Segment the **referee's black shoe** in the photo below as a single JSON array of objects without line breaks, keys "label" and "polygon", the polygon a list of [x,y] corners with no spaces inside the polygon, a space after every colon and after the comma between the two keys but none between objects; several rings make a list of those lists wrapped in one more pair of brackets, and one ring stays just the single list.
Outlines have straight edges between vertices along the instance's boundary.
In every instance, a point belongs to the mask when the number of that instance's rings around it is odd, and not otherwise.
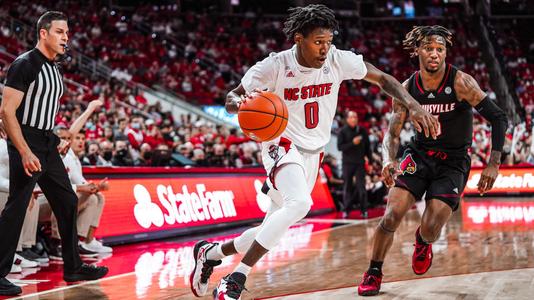
[{"label": "referee's black shoe", "polygon": [[79,281],[94,280],[99,279],[103,277],[108,273],[109,269],[103,266],[97,266],[83,263],[80,269],[74,272],[70,273],[64,272],[63,279],[67,282],[74,282]]},{"label": "referee's black shoe", "polygon": [[0,295],[5,296],[11,296],[18,295],[22,293],[22,289],[18,286],[12,283],[8,280],[5,278],[0,278]]}]

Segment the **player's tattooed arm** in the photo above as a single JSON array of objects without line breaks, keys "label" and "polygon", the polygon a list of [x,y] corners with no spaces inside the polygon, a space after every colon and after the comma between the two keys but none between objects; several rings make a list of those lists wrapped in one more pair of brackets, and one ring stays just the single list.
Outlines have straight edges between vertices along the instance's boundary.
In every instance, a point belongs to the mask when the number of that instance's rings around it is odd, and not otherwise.
[{"label": "player's tattooed arm", "polygon": [[238,112],[239,106],[242,102],[243,101],[246,94],[246,92],[242,85],[240,83],[240,85],[228,93],[226,97],[225,107],[228,113],[232,114],[236,114]]},{"label": "player's tattooed arm", "polygon": [[381,71],[371,64],[366,62],[367,71],[367,75],[364,79],[369,82],[377,85],[386,93],[390,96],[398,100],[400,104],[404,106],[409,109],[415,108],[419,105],[417,102],[402,85],[401,83],[397,81],[394,77]]},{"label": "player's tattooed arm", "polygon": [[407,109],[404,107],[393,98],[393,112],[389,124],[388,129],[384,137],[383,144],[383,160],[384,164],[395,161],[397,152],[398,152],[400,141],[400,133],[401,131],[407,116]]},{"label": "player's tattooed arm", "polygon": [[397,80],[392,76],[381,71],[371,64],[367,62],[365,62],[367,69],[367,73],[364,80],[377,85],[386,93],[390,96],[398,100],[400,104],[410,111],[410,119],[417,131],[420,132],[424,131],[426,137],[432,136],[435,140],[439,131],[439,122],[431,114],[424,110],[421,106]]},{"label": "player's tattooed arm", "polygon": [[476,107],[486,96],[486,92],[482,91],[478,84],[474,78],[468,74],[458,70],[455,80],[454,86],[457,97],[460,101],[464,101],[468,102],[471,106]]},{"label": "player's tattooed arm", "polygon": [[502,149],[504,142],[507,123],[506,115],[492,100],[488,99],[486,93],[482,91],[475,79],[471,76],[459,70],[456,76],[454,85],[457,96],[460,101],[466,101],[478,111],[484,118],[490,122],[492,127],[491,131],[492,137],[492,150],[488,164],[481,174],[480,180],[477,185],[481,195],[490,190],[497,179],[499,166],[500,166]]},{"label": "player's tattooed arm", "polygon": [[[454,85],[457,96],[460,101],[466,101],[472,106],[478,109],[481,114],[493,124],[493,117],[494,113],[492,112],[490,117],[485,116],[488,112],[484,112],[479,108],[476,107],[485,99],[487,95],[480,87],[475,79],[470,75],[461,71],[458,71],[456,76]],[[501,161],[501,151],[497,151],[492,149],[488,165],[499,166]],[[497,112],[502,114],[502,111]],[[492,127],[492,132],[494,129]]]}]

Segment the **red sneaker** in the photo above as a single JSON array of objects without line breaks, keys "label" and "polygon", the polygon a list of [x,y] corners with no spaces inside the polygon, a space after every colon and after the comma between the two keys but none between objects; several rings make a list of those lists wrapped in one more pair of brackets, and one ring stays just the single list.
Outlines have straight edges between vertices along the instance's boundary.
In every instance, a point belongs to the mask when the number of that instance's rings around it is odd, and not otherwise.
[{"label": "red sneaker", "polygon": [[358,294],[361,296],[373,296],[378,294],[380,289],[382,278],[383,275],[377,276],[368,274],[366,271],[363,276],[363,280],[361,282],[358,287]]},{"label": "red sneaker", "polygon": [[417,236],[419,233],[419,227],[416,232],[416,240],[414,252],[412,258],[412,268],[415,274],[419,275],[423,275],[428,271],[432,264],[433,253],[432,250],[432,244],[428,244],[426,245],[417,243]]}]

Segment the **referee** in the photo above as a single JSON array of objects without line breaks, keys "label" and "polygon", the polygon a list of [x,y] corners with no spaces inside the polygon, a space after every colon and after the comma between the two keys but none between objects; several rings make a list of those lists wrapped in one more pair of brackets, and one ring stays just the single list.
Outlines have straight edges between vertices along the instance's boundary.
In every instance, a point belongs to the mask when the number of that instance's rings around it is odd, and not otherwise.
[{"label": "referee", "polygon": [[25,214],[34,186],[38,183],[47,199],[57,219],[62,240],[62,249],[64,265],[64,280],[68,282],[86,280],[94,280],[105,276],[109,270],[105,267],[98,267],[82,263],[78,251],[78,240],[76,228],[77,203],[78,199],[71,186],[64,166],[58,152],[59,138],[52,133],[54,122],[59,106],[59,100],[64,90],[62,77],[54,61],[57,56],[64,54],[68,39],[67,17],[61,12],[50,11],[43,14],[37,22],[38,43],[35,48],[21,55],[13,62],[8,71],[0,109],[0,114],[9,138],[8,145],[10,176],[10,194],[5,209],[0,217],[0,295],[18,295],[23,291],[5,278],[10,271]]}]

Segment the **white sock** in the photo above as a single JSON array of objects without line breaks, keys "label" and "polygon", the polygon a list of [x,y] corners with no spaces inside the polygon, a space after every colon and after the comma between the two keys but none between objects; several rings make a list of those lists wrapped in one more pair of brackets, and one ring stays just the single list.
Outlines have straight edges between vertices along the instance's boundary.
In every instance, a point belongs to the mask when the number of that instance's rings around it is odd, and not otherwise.
[{"label": "white sock", "polygon": [[210,260],[220,260],[226,256],[223,252],[222,249],[222,244],[219,244],[209,250],[206,255],[207,259]]},{"label": "white sock", "polygon": [[246,276],[248,276],[251,271],[252,267],[247,265],[242,262],[240,262],[236,268],[235,267],[234,272],[236,272],[244,274]]}]

